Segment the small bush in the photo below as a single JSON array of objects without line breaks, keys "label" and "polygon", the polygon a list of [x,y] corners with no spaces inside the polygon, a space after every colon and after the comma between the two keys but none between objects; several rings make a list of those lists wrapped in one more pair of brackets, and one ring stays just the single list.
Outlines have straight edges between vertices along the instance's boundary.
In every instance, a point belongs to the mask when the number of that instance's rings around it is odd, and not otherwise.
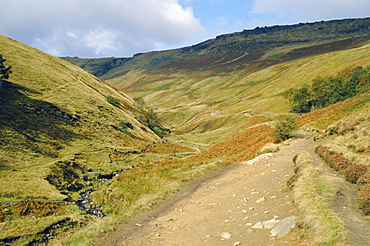
[{"label": "small bush", "polygon": [[367,215],[370,214],[370,184],[368,183],[367,185],[363,186],[360,192],[359,202],[359,206],[362,211]]},{"label": "small bush", "polygon": [[128,128],[127,124],[123,121],[120,121],[119,124],[119,130],[123,133],[127,133],[127,128]]},{"label": "small bush", "polygon": [[285,141],[286,140],[294,136],[295,133],[298,129],[298,124],[295,116],[290,116],[283,120],[277,121],[279,122],[275,125],[275,129],[273,135],[277,140],[277,142]]},{"label": "small bush", "polygon": [[108,96],[107,99],[108,102],[113,105],[117,107],[120,107],[121,102],[120,101],[120,100],[111,96]]},{"label": "small bush", "polygon": [[54,186],[59,190],[64,192],[71,191],[77,191],[81,190],[84,186],[84,182],[81,178],[82,173],[86,173],[86,168],[83,166],[73,161],[59,161],[50,167],[50,173],[45,178],[50,184]]},{"label": "small bush", "polygon": [[279,145],[271,143],[269,143],[267,144],[261,148],[257,154],[257,155],[261,155],[267,153],[274,153],[278,151],[279,151]]},{"label": "small bush", "polygon": [[367,170],[367,166],[366,166],[362,164],[354,164],[349,166],[348,166],[343,172],[346,178],[346,180],[352,183],[356,183],[359,178],[364,175]]}]

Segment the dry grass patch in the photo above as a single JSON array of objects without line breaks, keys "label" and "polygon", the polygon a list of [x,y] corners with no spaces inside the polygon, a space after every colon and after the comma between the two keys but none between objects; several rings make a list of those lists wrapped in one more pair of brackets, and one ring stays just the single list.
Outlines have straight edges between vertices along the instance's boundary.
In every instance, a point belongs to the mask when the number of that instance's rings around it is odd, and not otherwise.
[{"label": "dry grass patch", "polygon": [[312,245],[345,245],[346,237],[346,232],[343,223],[332,210],[330,210],[327,204],[328,199],[332,197],[331,191],[332,181],[327,177],[320,175],[320,171],[314,164],[310,155],[306,152],[302,152],[298,156],[295,161],[298,168],[298,176],[294,184],[294,198],[297,208],[300,212],[299,223],[306,229],[306,233],[309,238],[312,238]]},{"label": "dry grass patch", "polygon": [[352,114],[357,111],[363,110],[367,109],[370,102],[370,93],[365,93],[360,95],[346,100],[329,106],[324,108],[313,111],[304,115],[300,117],[300,125],[302,126],[311,123],[317,128],[322,130],[325,129],[332,124],[343,118]]}]

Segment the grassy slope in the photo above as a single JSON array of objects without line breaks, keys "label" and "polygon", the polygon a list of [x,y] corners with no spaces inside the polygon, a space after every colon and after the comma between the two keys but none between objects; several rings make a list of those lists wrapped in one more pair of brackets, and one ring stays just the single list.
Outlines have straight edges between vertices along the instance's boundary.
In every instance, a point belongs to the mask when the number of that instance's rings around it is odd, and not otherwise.
[{"label": "grassy slope", "polygon": [[[210,143],[218,139],[221,133],[225,133],[234,130],[239,130],[246,118],[252,115],[286,113],[290,109],[282,95],[286,90],[299,84],[309,83],[317,76],[323,76],[334,75],[339,71],[346,68],[356,66],[364,66],[370,64],[370,45],[366,43],[358,47],[310,56],[280,63],[252,72],[247,67],[242,70],[231,71],[227,73],[207,75],[207,71],[190,72],[183,70],[152,72],[145,72],[129,73],[123,76],[109,80],[110,84],[121,89],[133,97],[143,97],[147,105],[156,108],[158,113],[182,133],[190,132],[198,135],[210,135],[206,142]],[[269,51],[270,55],[279,51]],[[124,81],[130,81],[127,85]],[[217,131],[213,135],[212,130]]]},{"label": "grassy slope", "polygon": [[[128,150],[142,149],[145,144],[160,140],[152,131],[137,120],[141,116],[133,107],[132,99],[79,68],[61,59],[49,55],[6,37],[0,36],[0,52],[6,60],[6,65],[11,65],[13,72],[8,81],[3,83],[0,93],[0,202],[7,204],[30,198],[36,198],[46,202],[60,201],[66,197],[44,179],[53,164],[59,161],[78,163],[93,171],[106,174],[124,168],[128,164],[110,159],[113,149]],[[20,219],[15,215],[7,218],[7,223],[1,223],[0,238],[31,234],[41,231],[47,226],[68,216],[83,218],[75,204],[70,202],[58,212],[50,216],[38,216],[34,221]],[[111,126],[119,127],[120,121],[131,124],[133,129],[127,129],[128,135]],[[121,101],[119,107],[113,105],[107,102],[109,95]],[[5,212],[0,206],[0,212]]]},{"label": "grassy slope", "polygon": [[[329,75],[347,67],[369,64],[369,30],[370,18],[300,24],[287,26],[274,26],[223,35],[192,46],[171,50],[138,54],[131,58],[127,58],[124,63],[114,68],[106,70],[102,77],[110,84],[134,97],[143,98],[148,106],[156,109],[169,125],[182,133],[191,133],[190,137],[199,136],[197,140],[207,144],[213,143],[228,132],[234,134],[242,129],[244,120],[251,115],[284,113],[288,111],[288,106],[282,96],[283,92],[297,84],[308,83],[318,75]],[[97,65],[102,66],[108,62],[105,58],[92,61],[85,59],[69,59],[88,69],[94,69]],[[215,135],[211,130],[216,130]]]},{"label": "grassy slope", "polygon": [[[121,100],[123,108],[133,107],[131,99],[78,68],[60,59],[48,55],[2,36],[0,37],[1,47],[7,47],[1,51],[8,64],[12,65],[13,72],[9,81],[1,90],[2,98],[2,113],[4,117],[1,124],[2,140],[1,157],[4,171],[17,170],[27,176],[32,176],[44,184],[42,180],[43,170],[48,162],[54,162],[59,159],[73,158],[74,154],[83,153],[87,156],[85,161],[88,166],[94,169],[110,169],[103,157],[96,159],[93,152],[107,155],[112,148],[139,148],[149,141],[154,141],[158,139],[150,130],[137,121],[133,112],[116,107],[107,102],[106,97],[111,96]],[[135,140],[115,130],[111,125],[118,126],[119,121],[130,122],[134,127],[134,135],[143,141]],[[56,107],[61,111],[78,118],[79,122],[72,122],[59,116],[51,120],[52,112],[51,107]],[[19,197],[33,194],[26,190],[22,190]],[[15,150],[11,147],[7,153],[7,140],[9,145],[20,146]],[[21,147],[20,139],[27,143]],[[35,169],[30,175],[28,168]],[[18,172],[13,172],[14,175],[19,176]],[[58,150],[52,146],[58,146]],[[141,128],[146,128],[144,132]]]},{"label": "grassy slope", "polygon": [[[137,54],[130,58],[116,58],[84,59],[67,57],[66,59],[74,63],[100,77],[106,79],[118,77],[136,69],[141,70],[146,70],[157,71],[161,68],[170,69],[183,69],[196,70],[202,67],[203,69],[218,68],[214,70],[220,70],[227,71],[231,66],[231,70],[235,68],[235,65],[240,68],[249,61],[254,60],[262,55],[264,51],[272,49],[279,52],[268,52],[269,63],[281,62],[281,58],[286,59],[292,59],[310,54],[325,53],[336,50],[341,50],[350,43],[355,41],[361,36],[369,33],[369,28],[370,18],[364,18],[362,19],[351,19],[306,23],[284,26],[256,27],[255,29],[221,35],[214,38],[195,45],[177,49]],[[287,53],[297,48],[303,48],[298,52]],[[284,53],[285,57],[279,57]]]}]

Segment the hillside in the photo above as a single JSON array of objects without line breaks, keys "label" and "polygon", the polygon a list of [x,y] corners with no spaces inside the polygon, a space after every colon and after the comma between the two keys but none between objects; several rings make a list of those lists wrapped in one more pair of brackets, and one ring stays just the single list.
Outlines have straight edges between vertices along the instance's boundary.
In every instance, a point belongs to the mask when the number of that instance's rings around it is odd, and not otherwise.
[{"label": "hillside", "polygon": [[[317,76],[332,75],[343,69],[355,66],[362,66],[368,64],[370,30],[369,29],[370,18],[309,23],[286,26],[272,26],[223,35],[196,45],[173,50],[138,54],[131,58],[121,65],[108,71],[101,77],[110,84],[135,98],[143,99],[146,105],[154,108],[159,115],[166,119],[168,124],[182,133],[189,132],[206,136],[206,144],[213,143],[223,134],[241,130],[243,122],[252,115],[263,113],[272,115],[278,113],[288,112],[289,108],[282,94],[297,84],[309,83]],[[217,129],[217,134],[211,133]]]},{"label": "hillside", "polygon": [[[66,57],[62,58],[74,63],[95,75],[104,79],[110,79],[127,73],[132,70],[138,69],[147,70],[157,70],[162,68],[169,69],[185,69],[196,70],[200,67],[211,70],[222,69],[228,70],[236,65],[238,69],[245,67],[248,62],[259,60],[268,60],[268,65],[305,56],[308,54],[319,54],[342,49],[363,41],[362,36],[369,33],[369,26],[370,18],[362,19],[350,19],[344,20],[324,21],[312,23],[301,23],[294,25],[281,25],[265,27],[257,27],[252,30],[243,30],[242,32],[220,35],[214,38],[192,46],[177,49],[137,54],[130,58],[117,58],[83,59],[76,57]],[[275,52],[270,51],[280,47],[285,47]],[[267,57],[261,57],[267,53]]]},{"label": "hillside", "polygon": [[[94,59],[66,58],[100,77],[103,81],[67,61],[49,55],[6,37],[0,36],[1,53],[6,60],[5,65],[13,67],[11,77],[3,82],[0,91],[0,245],[91,245],[94,238],[114,230],[112,226],[144,210],[151,210],[170,194],[175,193],[194,180],[212,171],[219,174],[247,164],[250,159],[265,153],[275,152],[289,144],[289,140],[278,145],[273,132],[287,116],[296,115],[300,128],[309,135],[297,134],[303,144],[286,152],[289,157],[280,159],[279,163],[294,180],[300,177],[290,160],[294,152],[305,151],[305,140],[312,142],[310,153],[320,143],[319,154],[343,176],[355,184],[361,192],[357,198],[363,213],[369,213],[369,141],[369,112],[370,18],[258,28],[221,36],[190,47],[166,51],[138,54],[131,58],[110,58]],[[363,71],[360,91],[352,97],[302,115],[291,113],[291,106],[284,96],[289,89],[312,83],[319,76],[328,80],[340,80],[343,73],[347,83],[356,78],[355,71]],[[321,189],[309,187],[323,204],[338,196],[336,179],[326,178],[321,161],[312,172],[321,174],[311,176]],[[242,178],[254,185],[258,173],[260,181],[268,177],[257,166],[243,168]],[[311,228],[305,218],[311,217],[304,208],[298,212],[302,228]],[[275,167],[266,162],[265,168],[273,178]],[[316,234],[310,230],[296,232],[304,234],[304,240]],[[284,193],[285,179],[278,192]],[[195,183],[191,191],[198,189]],[[336,156],[333,161],[327,156]],[[367,68],[355,70],[359,66]]]},{"label": "hillside", "polygon": [[[79,193],[87,189],[93,189],[97,184],[91,179],[97,175],[109,175],[113,172],[121,171],[129,165],[118,164],[112,155],[115,151],[139,151],[150,143],[161,141],[159,137],[150,129],[150,125],[146,124],[145,112],[135,109],[132,99],[79,68],[61,59],[49,55],[6,37],[0,36],[1,53],[6,60],[5,64],[12,66],[10,78],[2,83],[0,92],[0,222],[6,222],[1,224],[0,239],[9,238],[9,242],[18,240],[20,236],[37,233],[56,223],[75,224],[83,217],[75,203],[79,198]],[[72,218],[74,222],[65,223]],[[23,220],[28,217],[35,220]],[[37,240],[31,237],[26,240]],[[38,226],[31,226],[34,222]]]}]

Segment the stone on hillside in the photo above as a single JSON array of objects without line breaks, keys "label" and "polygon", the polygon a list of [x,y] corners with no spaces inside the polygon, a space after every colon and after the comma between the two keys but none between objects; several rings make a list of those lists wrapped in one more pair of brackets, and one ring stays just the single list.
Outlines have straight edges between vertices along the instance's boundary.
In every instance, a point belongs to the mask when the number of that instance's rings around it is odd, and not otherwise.
[{"label": "stone on hillside", "polygon": [[249,160],[246,162],[245,163],[249,165],[256,165],[260,160],[269,158],[273,156],[273,154],[271,153],[266,153],[261,155],[260,155],[251,160]]},{"label": "stone on hillside", "polygon": [[271,231],[271,236],[274,237],[281,238],[288,234],[292,228],[293,229],[295,226],[296,220],[296,216],[293,216],[285,218],[278,223]]},{"label": "stone on hillside", "polygon": [[275,227],[280,221],[281,220],[276,220],[275,218],[270,220],[264,221],[262,223],[265,229],[271,229]]},{"label": "stone on hillside", "polygon": [[257,229],[263,229],[263,225],[262,222],[257,222],[256,224],[252,226],[252,228]]},{"label": "stone on hillside", "polygon": [[222,232],[220,235],[222,238],[223,239],[227,240],[231,238],[231,236],[232,236],[230,232]]},{"label": "stone on hillside", "polygon": [[266,198],[264,197],[261,198],[256,201],[256,203],[260,203],[266,201]]}]

